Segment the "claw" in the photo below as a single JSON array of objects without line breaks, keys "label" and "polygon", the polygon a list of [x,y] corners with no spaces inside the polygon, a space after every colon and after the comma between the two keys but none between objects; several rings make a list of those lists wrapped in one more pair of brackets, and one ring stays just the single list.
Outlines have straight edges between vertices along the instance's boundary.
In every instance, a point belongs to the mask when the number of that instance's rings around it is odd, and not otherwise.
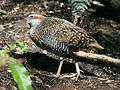
[{"label": "claw", "polygon": [[73,73],[68,75],[67,74],[60,77],[60,79],[67,78],[72,78],[76,77],[77,73]]}]

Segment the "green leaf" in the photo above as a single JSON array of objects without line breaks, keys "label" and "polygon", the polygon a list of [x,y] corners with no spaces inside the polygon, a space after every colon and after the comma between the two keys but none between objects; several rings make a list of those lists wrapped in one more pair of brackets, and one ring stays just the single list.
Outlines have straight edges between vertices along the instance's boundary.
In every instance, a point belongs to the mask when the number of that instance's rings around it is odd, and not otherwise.
[{"label": "green leaf", "polygon": [[19,54],[23,54],[28,52],[32,50],[31,49],[28,45],[28,43],[24,40],[19,39],[17,40],[16,41],[6,45],[5,47],[4,45],[4,51],[5,49],[6,53],[10,53],[9,52],[14,50],[15,53]]},{"label": "green leaf", "polygon": [[15,40],[17,41],[6,45],[5,45],[3,49],[1,50],[0,51],[0,67],[7,64],[9,66],[9,70],[10,70],[14,80],[17,84],[19,89],[20,90],[32,90],[32,87],[31,82],[32,82],[30,78],[29,74],[25,67],[17,60],[11,57],[10,57],[9,53],[12,51],[18,52],[18,53],[22,54],[27,52],[31,50],[27,44],[28,43],[22,40]]},{"label": "green leaf", "polygon": [[32,90],[31,81],[29,74],[25,67],[20,63],[16,62],[17,63],[11,63],[9,64],[9,68],[13,77],[16,82],[18,86],[19,90]]}]

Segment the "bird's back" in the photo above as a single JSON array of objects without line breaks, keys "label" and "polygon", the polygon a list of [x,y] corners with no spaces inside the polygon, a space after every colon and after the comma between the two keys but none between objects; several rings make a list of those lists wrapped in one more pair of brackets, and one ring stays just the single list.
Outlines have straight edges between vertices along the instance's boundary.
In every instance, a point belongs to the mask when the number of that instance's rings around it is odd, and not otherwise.
[{"label": "bird's back", "polygon": [[84,49],[89,47],[91,43],[98,43],[90,36],[89,35],[85,30],[80,28],[69,22],[63,19],[56,18],[52,17],[49,17],[45,19],[35,28],[33,35],[34,34],[32,38],[34,42],[38,43],[39,47],[44,48],[50,51],[56,52],[57,53],[68,54],[74,51],[76,51]]}]

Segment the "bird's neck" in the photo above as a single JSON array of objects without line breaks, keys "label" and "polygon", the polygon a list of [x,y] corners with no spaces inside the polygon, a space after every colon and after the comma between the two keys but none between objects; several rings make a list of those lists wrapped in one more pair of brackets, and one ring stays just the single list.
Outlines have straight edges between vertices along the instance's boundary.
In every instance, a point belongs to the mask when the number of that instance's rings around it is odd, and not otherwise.
[{"label": "bird's neck", "polygon": [[40,24],[41,20],[37,19],[33,19],[31,20],[32,24],[32,28],[33,26],[34,28],[38,26]]}]

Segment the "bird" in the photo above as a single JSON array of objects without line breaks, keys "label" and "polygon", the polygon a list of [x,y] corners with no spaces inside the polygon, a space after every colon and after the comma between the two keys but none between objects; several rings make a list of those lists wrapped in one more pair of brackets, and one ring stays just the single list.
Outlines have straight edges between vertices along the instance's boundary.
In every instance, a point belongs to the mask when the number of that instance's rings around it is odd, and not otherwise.
[{"label": "bird", "polygon": [[[28,22],[31,26],[31,28],[29,32],[29,35],[31,39],[36,45],[37,46],[42,49],[46,50],[55,54],[63,57],[63,58],[67,56],[73,57],[76,56],[73,52],[77,52],[82,50],[87,49],[90,47],[92,47],[100,50],[105,49],[100,45],[99,45],[97,41],[92,37],[90,36],[88,32],[81,28],[68,21],[67,20],[55,17],[46,17],[42,15],[36,14],[30,14],[27,18],[27,24]],[[80,71],[78,62],[75,62],[76,72],[77,72],[76,81],[80,75]],[[60,75],[61,70],[63,62],[63,60],[60,61],[60,62],[56,76],[57,77],[61,76]]]}]

